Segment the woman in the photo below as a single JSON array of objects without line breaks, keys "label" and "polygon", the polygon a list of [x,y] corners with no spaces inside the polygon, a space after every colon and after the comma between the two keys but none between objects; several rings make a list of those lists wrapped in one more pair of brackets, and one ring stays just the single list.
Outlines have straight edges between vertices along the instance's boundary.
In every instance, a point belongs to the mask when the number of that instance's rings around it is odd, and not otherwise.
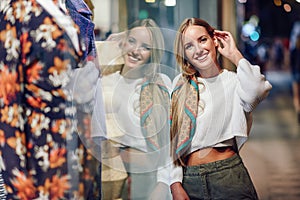
[{"label": "woman", "polygon": [[[176,36],[175,45],[176,59],[183,72],[174,79],[174,88],[172,96],[172,121],[171,130],[172,154],[174,165],[172,170],[171,191],[174,199],[257,199],[257,194],[247,171],[238,153],[248,136],[252,122],[251,113],[258,103],[267,95],[272,86],[264,78],[258,66],[251,65],[243,56],[237,48],[233,38],[229,32],[216,30],[202,19],[192,18],[183,21]],[[218,61],[218,52],[237,66],[237,73],[231,72],[223,68]]]},{"label": "woman", "polygon": [[[171,81],[167,76],[158,72],[164,44],[162,33],[154,21],[150,19],[146,19],[136,22],[124,33],[111,36],[109,40],[115,36],[124,36],[120,44],[124,63],[119,70],[111,74],[105,75],[101,78],[103,89],[107,123],[107,137],[114,147],[118,147],[121,157],[129,176],[130,182],[128,193],[130,199],[166,199],[169,191],[169,184],[168,169],[164,167],[168,156],[169,126],[168,118],[169,114],[169,89],[171,86]],[[116,169],[117,166],[110,166]]]}]

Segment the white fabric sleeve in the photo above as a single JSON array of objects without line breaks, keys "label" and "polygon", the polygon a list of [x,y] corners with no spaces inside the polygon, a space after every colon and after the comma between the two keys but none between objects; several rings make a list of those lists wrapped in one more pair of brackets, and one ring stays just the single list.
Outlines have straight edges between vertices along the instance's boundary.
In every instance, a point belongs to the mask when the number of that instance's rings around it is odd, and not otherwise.
[{"label": "white fabric sleeve", "polygon": [[183,168],[179,166],[174,166],[176,165],[172,164],[171,169],[171,180],[170,185],[171,185],[176,182],[178,182],[182,183],[183,177]]},{"label": "white fabric sleeve", "polygon": [[100,73],[96,66],[94,62],[88,60],[82,68],[78,68],[74,69],[70,75],[70,80],[68,84],[67,83],[66,88],[72,91],[72,94],[74,99],[78,104],[82,104],[87,103],[94,100],[94,96],[96,88],[96,85],[99,77],[99,73]]},{"label": "white fabric sleeve", "polygon": [[172,92],[176,86],[176,85],[178,81],[182,75],[183,74],[179,74],[173,79],[172,84]]},{"label": "white fabric sleeve", "polygon": [[167,165],[163,167],[158,169],[157,174],[157,182],[161,182],[166,184],[166,185],[170,186],[170,172],[171,166],[169,165]]},{"label": "white fabric sleeve", "polygon": [[165,74],[159,73],[160,76],[165,84],[165,85],[167,88],[169,92],[170,95],[172,91],[172,82],[170,78]]},{"label": "white fabric sleeve", "polygon": [[99,137],[106,138],[107,134],[106,120],[105,116],[105,112],[102,87],[102,82],[100,78],[98,78],[96,86],[95,97],[94,109],[93,110],[91,122],[91,136],[94,137]]},{"label": "white fabric sleeve", "polygon": [[[168,156],[166,163],[167,163],[166,165],[158,169],[157,174],[157,182],[161,182],[167,184],[169,187],[170,185],[171,176],[170,178],[171,165],[168,163],[171,163],[171,157]],[[170,95],[172,91],[172,82],[170,78],[165,74],[160,73],[159,75],[160,75],[166,86],[169,92]],[[169,156],[169,151],[168,154]]]},{"label": "white fabric sleeve", "polygon": [[266,80],[264,75],[260,73],[260,67],[257,65],[252,65],[244,58],[239,61],[237,69],[237,76],[240,84],[239,85],[237,89],[237,92],[242,101],[242,104],[245,112],[252,112],[255,108],[262,100],[266,98],[270,91],[272,87],[270,83]]}]

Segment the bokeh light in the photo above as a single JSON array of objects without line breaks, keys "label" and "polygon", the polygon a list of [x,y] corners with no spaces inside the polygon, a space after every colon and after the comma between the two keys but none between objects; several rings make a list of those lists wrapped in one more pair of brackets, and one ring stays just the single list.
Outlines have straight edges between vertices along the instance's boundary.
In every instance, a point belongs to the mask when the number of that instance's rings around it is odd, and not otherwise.
[{"label": "bokeh light", "polygon": [[258,26],[259,22],[259,18],[255,15],[252,15],[248,21],[246,21],[242,28],[242,35],[246,38],[244,39],[250,40],[255,42],[259,40],[260,38],[260,27]]},{"label": "bokeh light", "polygon": [[147,10],[140,10],[139,15],[139,19],[145,19],[149,17],[149,14]]},{"label": "bokeh light", "polygon": [[291,7],[288,3],[285,3],[283,6],[284,10],[287,12],[291,12],[292,8]]},{"label": "bokeh light", "polygon": [[176,0],[165,0],[164,4],[166,5],[164,6],[176,6]]},{"label": "bokeh light", "polygon": [[254,30],[255,32],[255,28],[254,25],[250,23],[246,23],[242,28],[242,31],[243,35],[246,35],[244,36],[249,37]]},{"label": "bokeh light", "polygon": [[257,25],[258,27],[259,19],[256,15],[252,15],[249,20],[249,23],[253,24],[256,28]]},{"label": "bokeh light", "polygon": [[250,35],[250,39],[253,41],[258,41],[260,37],[260,35],[257,31],[253,31]]},{"label": "bokeh light", "polygon": [[282,5],[282,1],[280,0],[273,0],[274,4],[277,6],[281,6]]}]

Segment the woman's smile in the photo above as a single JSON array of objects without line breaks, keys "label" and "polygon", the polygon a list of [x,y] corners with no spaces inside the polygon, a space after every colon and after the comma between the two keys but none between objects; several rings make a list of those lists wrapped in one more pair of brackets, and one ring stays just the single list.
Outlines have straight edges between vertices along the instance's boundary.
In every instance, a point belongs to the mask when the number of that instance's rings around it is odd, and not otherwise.
[{"label": "woman's smile", "polygon": [[205,28],[198,26],[189,26],[185,32],[183,39],[184,52],[186,58],[200,74],[204,77],[211,77],[217,75],[219,71],[219,67],[217,64],[217,56],[215,38],[211,38]]},{"label": "woman's smile", "polygon": [[131,30],[128,37],[124,47],[125,59],[125,71],[130,69],[135,68],[142,66],[147,63],[150,59],[151,53],[151,45],[152,43],[150,34],[146,27],[138,27]]},{"label": "woman's smile", "polygon": [[204,62],[208,56],[208,53],[207,53],[200,55],[201,56],[197,55],[195,56],[194,59],[200,62]]},{"label": "woman's smile", "polygon": [[128,52],[128,59],[129,61],[134,63],[140,61],[141,60],[137,54],[133,54],[131,51],[129,54]]}]

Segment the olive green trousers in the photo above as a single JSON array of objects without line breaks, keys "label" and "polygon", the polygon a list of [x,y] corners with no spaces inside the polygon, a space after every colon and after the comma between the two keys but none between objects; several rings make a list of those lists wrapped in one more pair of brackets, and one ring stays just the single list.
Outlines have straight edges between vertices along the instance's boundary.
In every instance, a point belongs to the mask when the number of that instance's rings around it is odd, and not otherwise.
[{"label": "olive green trousers", "polygon": [[241,157],[237,154],[227,159],[210,163],[197,166],[188,166],[184,168],[183,187],[188,194],[191,200],[254,200],[258,199],[257,194],[251,179],[247,170],[242,161]]}]

